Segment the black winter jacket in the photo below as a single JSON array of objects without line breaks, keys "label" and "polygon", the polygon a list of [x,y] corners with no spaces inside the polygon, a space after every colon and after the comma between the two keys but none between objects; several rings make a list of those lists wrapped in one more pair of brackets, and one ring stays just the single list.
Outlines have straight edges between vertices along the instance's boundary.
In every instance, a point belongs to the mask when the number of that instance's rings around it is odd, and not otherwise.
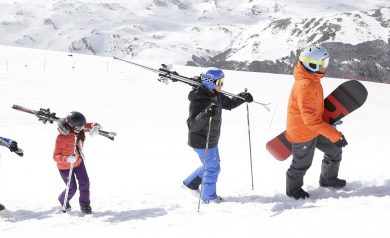
[{"label": "black winter jacket", "polygon": [[201,86],[192,90],[189,94],[188,99],[190,100],[189,113],[189,117],[187,120],[187,124],[189,129],[188,136],[188,145],[194,148],[198,148],[202,149],[206,147],[207,136],[209,125],[209,117],[205,114],[205,110],[213,101],[218,107],[217,113],[212,119],[209,140],[209,149],[217,146],[220,135],[220,131],[222,120],[222,109],[230,110],[235,108],[245,102],[237,97],[230,98],[221,93],[214,92],[214,94],[207,89]]}]

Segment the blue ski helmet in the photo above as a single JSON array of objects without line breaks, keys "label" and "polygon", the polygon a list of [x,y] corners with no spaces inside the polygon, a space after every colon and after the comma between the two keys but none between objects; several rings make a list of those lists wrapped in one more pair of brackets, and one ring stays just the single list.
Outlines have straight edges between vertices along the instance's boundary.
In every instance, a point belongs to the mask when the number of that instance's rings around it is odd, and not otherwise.
[{"label": "blue ski helmet", "polygon": [[224,77],[224,74],[222,70],[218,68],[209,68],[205,73],[201,73],[200,75],[201,79],[203,85],[211,91],[215,88],[216,85],[221,85],[223,81]]}]

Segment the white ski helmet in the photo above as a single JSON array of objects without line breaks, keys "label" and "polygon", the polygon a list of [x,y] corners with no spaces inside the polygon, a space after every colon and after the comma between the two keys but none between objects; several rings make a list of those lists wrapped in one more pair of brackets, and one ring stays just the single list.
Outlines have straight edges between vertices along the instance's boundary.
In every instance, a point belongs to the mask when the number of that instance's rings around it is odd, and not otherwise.
[{"label": "white ski helmet", "polygon": [[[313,72],[319,72],[324,73],[325,68],[328,66],[329,62],[329,55],[328,51],[324,47],[318,46],[313,45],[313,46],[306,47],[301,53],[299,57],[299,61],[305,66],[305,68]],[[323,68],[319,67],[322,66]]]}]

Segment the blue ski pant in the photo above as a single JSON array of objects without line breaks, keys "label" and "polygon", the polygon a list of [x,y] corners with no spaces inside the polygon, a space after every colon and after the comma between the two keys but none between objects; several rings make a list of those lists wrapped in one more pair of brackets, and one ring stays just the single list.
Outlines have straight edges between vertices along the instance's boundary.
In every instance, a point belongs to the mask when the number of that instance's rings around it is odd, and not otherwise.
[{"label": "blue ski pant", "polygon": [[[206,152],[206,149],[198,149],[194,148],[194,150],[198,155],[203,165],[198,168],[188,177],[182,182],[191,189],[196,190],[199,188],[200,184],[202,184],[202,191],[201,198],[204,200],[212,200],[217,198],[216,189],[216,184],[220,170],[220,160],[218,147],[210,148]],[[203,168],[205,168],[203,178],[203,182],[202,180]]]}]

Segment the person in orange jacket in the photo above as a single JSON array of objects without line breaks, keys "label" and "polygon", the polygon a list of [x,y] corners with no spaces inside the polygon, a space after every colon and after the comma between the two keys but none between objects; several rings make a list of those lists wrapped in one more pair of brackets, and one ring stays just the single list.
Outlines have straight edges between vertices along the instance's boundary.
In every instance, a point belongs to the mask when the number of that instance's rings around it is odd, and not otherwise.
[{"label": "person in orange jacket", "polygon": [[[73,172],[72,172],[68,195],[65,209],[70,212],[71,208],[69,202],[75,194],[77,189],[76,178],[79,185],[79,191],[80,195],[79,200],[80,208],[83,213],[90,214],[92,213],[92,209],[90,205],[90,184],[89,179],[84,162],[84,158],[82,150],[85,139],[85,130],[89,130],[91,134],[97,132],[100,127],[99,123],[86,123],[86,119],[82,113],[73,111],[68,114],[66,118],[63,118],[58,121],[58,127],[59,135],[57,136],[53,158],[56,162],[62,179],[67,184],[71,163],[73,163]],[[61,204],[64,204],[66,189],[59,195],[58,199]]]},{"label": "person in orange jacket", "polygon": [[322,115],[324,111],[324,99],[322,86],[320,81],[325,75],[325,70],[329,62],[329,53],[324,47],[316,46],[311,46],[304,49],[301,53],[293,73],[295,80],[289,97],[287,117],[287,128],[286,137],[292,144],[293,161],[286,173],[286,192],[287,196],[297,199],[304,199],[310,197],[308,193],[302,189],[303,183],[303,178],[306,172],[310,168],[314,156],[314,152],[316,148],[324,152],[324,158],[322,162],[319,184],[323,187],[340,188],[346,186],[346,181],[338,178],[339,166],[342,156],[342,148],[348,144],[343,135],[333,126],[329,124],[322,119]]}]

